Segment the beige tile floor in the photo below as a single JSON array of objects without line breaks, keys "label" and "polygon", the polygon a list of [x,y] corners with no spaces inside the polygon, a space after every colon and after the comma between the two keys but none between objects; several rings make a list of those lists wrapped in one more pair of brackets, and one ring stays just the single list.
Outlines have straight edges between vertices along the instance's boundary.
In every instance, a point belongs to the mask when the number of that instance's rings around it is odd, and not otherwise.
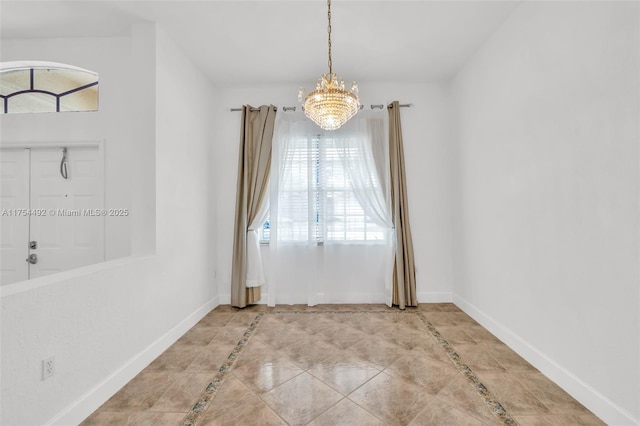
[{"label": "beige tile floor", "polygon": [[[300,305],[271,307],[256,306],[241,310],[222,305],[211,312],[87,419],[82,425],[176,425],[180,424],[217,425],[483,425],[509,424],[532,425],[603,425],[600,420],[453,304],[422,304],[403,312],[380,305],[322,305],[312,308]],[[204,394],[210,398],[202,410],[191,410]],[[216,377],[219,383],[213,391],[205,389]],[[501,404],[492,410],[491,402]],[[236,346],[241,339],[246,345]]]}]

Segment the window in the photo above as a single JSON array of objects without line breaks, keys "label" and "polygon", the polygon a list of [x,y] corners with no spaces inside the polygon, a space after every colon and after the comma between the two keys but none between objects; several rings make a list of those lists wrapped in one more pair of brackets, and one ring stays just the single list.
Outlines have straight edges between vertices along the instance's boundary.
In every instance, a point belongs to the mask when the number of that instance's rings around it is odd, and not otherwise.
[{"label": "window", "polygon": [[9,113],[62,112],[69,111],[98,111],[98,73],[69,65],[50,62],[34,61],[31,62],[6,62],[0,63],[0,113]]},{"label": "window", "polygon": [[270,219],[267,219],[263,224],[263,225],[260,232],[260,242],[264,242],[266,243],[270,241]]},{"label": "window", "polygon": [[[346,241],[355,242],[384,241],[386,230],[365,214],[354,188],[354,182],[347,166],[347,158],[362,155],[357,149],[347,143],[345,137],[332,137],[332,133],[292,138],[286,146],[282,155],[284,166],[280,179],[278,204],[279,216],[278,228],[279,240],[288,241]],[[270,235],[270,226],[267,220],[262,230],[263,240]],[[378,182],[363,191],[379,191]]]}]

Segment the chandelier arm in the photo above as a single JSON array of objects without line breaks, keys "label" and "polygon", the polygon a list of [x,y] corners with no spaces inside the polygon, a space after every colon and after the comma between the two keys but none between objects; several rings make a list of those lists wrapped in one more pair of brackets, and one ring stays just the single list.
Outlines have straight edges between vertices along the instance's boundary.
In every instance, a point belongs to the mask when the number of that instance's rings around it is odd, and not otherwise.
[{"label": "chandelier arm", "polygon": [[328,33],[328,60],[329,74],[332,74],[332,52],[331,33],[332,29],[331,22],[331,0],[327,0],[328,14],[327,13],[328,19],[328,25],[327,29]]}]

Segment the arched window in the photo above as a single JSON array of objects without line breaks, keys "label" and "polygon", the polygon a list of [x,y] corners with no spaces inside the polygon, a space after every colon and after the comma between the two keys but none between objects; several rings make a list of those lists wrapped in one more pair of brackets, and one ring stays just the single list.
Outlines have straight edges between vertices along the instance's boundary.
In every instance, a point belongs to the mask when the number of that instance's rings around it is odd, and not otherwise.
[{"label": "arched window", "polygon": [[2,113],[64,112],[69,111],[98,111],[98,74],[88,70],[69,65],[59,63],[39,61],[0,62],[0,96]]}]

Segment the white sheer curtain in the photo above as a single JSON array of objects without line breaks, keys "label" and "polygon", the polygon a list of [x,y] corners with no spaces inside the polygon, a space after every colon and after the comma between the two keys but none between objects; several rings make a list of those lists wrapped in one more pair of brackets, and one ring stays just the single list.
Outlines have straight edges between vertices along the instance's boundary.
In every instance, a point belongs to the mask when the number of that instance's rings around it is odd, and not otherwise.
[{"label": "white sheer curtain", "polygon": [[280,114],[276,127],[273,145],[270,218],[271,230],[268,304],[272,306],[278,303],[305,303],[309,304],[345,302],[356,303],[387,302],[391,284],[393,251],[392,224],[389,205],[388,166],[389,162],[386,129],[386,113],[363,112],[337,131],[325,132],[300,114]]},{"label": "white sheer curtain", "polygon": [[266,199],[258,214],[248,227],[247,236],[247,268],[246,287],[258,287],[264,285],[266,281],[265,276],[262,257],[260,247],[260,231],[264,223],[269,218],[269,203]]},{"label": "white sheer curtain", "polygon": [[388,171],[388,154],[388,146],[385,142],[384,136],[386,132],[383,117],[365,117],[349,122],[339,131],[332,138],[345,169],[348,174],[352,189],[365,214],[376,222],[380,227],[389,228],[393,227],[390,212],[388,185],[389,176]]},{"label": "white sheer curtain", "polygon": [[384,229],[385,249],[384,253],[385,303],[391,307],[391,294],[393,282],[393,264],[395,249],[395,236],[391,211],[389,185],[389,146],[387,142],[388,124],[384,117],[373,113],[361,115],[358,120],[353,120],[347,123],[335,137],[342,148],[339,152],[345,168],[350,177],[351,187],[357,199],[365,214]]}]

